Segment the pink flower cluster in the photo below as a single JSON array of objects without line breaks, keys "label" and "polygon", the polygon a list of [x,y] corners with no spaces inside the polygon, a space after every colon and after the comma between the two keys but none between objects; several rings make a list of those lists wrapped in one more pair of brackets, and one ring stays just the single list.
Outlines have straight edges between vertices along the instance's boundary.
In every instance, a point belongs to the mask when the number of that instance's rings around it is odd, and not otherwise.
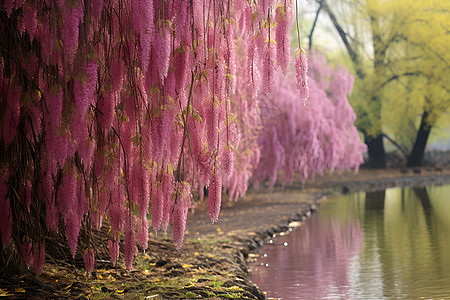
[{"label": "pink flower cluster", "polygon": [[300,100],[302,100],[305,104],[305,102],[309,97],[308,74],[308,63],[306,53],[303,49],[298,49],[294,52],[296,52],[295,59],[295,64],[297,84],[297,89],[299,90],[300,94]]},{"label": "pink flower cluster", "polygon": [[273,188],[275,182],[280,181],[283,185],[293,183],[295,173],[304,181],[308,178],[312,178],[317,174],[321,175],[327,170],[336,170],[341,171],[353,169],[357,171],[363,160],[362,154],[365,149],[365,145],[361,141],[354,123],[356,116],[347,99],[352,90],[353,76],[343,67],[332,69],[321,54],[310,55],[311,75],[308,82],[309,90],[303,85],[306,81],[307,75],[302,73],[307,67],[304,59],[305,55],[302,51],[300,57],[301,72],[300,83],[303,89],[302,100],[309,94],[309,101],[303,106],[298,100],[298,75],[297,81],[291,76],[286,78],[278,77],[277,82],[278,89],[272,94],[268,103],[264,96],[260,99],[260,103],[265,103],[266,113],[261,114],[264,129],[258,137],[258,143],[261,148],[261,159],[258,167],[253,174],[252,182],[257,186],[269,177],[269,187]]},{"label": "pink flower cluster", "polygon": [[[117,262],[123,231],[126,266],[131,268],[137,242],[143,250],[147,248],[149,227],[166,232],[172,222],[175,244],[181,248],[193,190],[209,189],[210,219],[214,222],[218,220],[223,185],[235,199],[245,193],[253,165],[260,159],[254,135],[239,128],[242,124],[258,124],[256,96],[260,90],[267,94],[274,88],[276,70],[280,67],[285,73],[289,60],[289,29],[293,21],[293,1],[267,0],[260,3],[242,0],[214,1],[206,7],[198,0],[153,1],[149,0],[123,1],[4,1],[1,8],[21,39],[5,44],[0,59],[0,109],[4,114],[0,121],[0,205],[2,245],[7,246],[11,240],[30,241],[33,251],[23,251],[24,258],[42,247],[42,234],[47,231],[62,231],[66,235],[71,253],[74,257],[81,249],[92,249],[89,240],[80,237],[80,228],[91,230],[100,228],[106,215],[110,223],[109,243],[112,262]],[[46,227],[33,230],[14,230],[14,226],[38,221],[44,215]],[[87,271],[92,269],[94,256],[90,250],[84,254]],[[22,203],[28,214],[18,213],[17,221],[12,219],[12,212],[23,209],[16,204]],[[243,136],[243,149],[252,149],[245,154],[235,155]],[[252,89],[248,101],[238,97],[243,96],[249,85]],[[240,80],[236,78],[240,67],[244,68]],[[242,66],[237,64],[237,59],[243,59]],[[12,193],[13,187],[20,195]]]}]

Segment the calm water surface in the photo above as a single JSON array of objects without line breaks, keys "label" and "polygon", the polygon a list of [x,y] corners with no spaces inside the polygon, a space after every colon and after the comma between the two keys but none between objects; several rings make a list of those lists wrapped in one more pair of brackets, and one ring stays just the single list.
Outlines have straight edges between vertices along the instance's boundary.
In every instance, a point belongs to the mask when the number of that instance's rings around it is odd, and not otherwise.
[{"label": "calm water surface", "polygon": [[278,297],[284,299],[450,299],[450,185],[424,188],[395,188],[380,192],[358,193],[331,198],[321,206],[320,212],[309,219],[300,227],[287,235],[279,236],[261,250],[261,258],[251,265],[251,280],[267,293],[267,297]]}]

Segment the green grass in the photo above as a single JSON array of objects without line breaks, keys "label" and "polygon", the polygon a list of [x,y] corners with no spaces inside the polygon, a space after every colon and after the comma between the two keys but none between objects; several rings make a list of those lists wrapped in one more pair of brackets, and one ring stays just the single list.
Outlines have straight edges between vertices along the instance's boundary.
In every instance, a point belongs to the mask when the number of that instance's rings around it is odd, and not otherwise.
[{"label": "green grass", "polygon": [[184,294],[179,294],[179,296],[180,298],[189,299],[197,298],[197,295],[195,293],[191,292],[187,292]]},{"label": "green grass", "polygon": [[223,297],[231,299],[237,299],[241,297],[243,295],[239,294],[224,294]]},{"label": "green grass", "polygon": [[206,290],[204,291],[208,296],[209,297],[216,297],[217,295],[213,292],[211,292]]},{"label": "green grass", "polygon": [[224,282],[225,281],[217,280],[212,282],[211,282],[210,286],[214,288],[221,288],[223,286]]}]

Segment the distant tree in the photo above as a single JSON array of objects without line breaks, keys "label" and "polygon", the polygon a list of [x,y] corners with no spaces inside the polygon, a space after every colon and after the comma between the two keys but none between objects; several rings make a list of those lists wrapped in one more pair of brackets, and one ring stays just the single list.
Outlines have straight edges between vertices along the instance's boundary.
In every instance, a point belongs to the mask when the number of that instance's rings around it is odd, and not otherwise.
[{"label": "distant tree", "polygon": [[[387,131],[395,131],[394,140],[402,140],[403,129],[413,124],[415,136],[411,147],[403,147],[403,151],[407,157],[408,165],[420,165],[423,160],[424,151],[429,134],[439,117],[449,109],[449,89],[448,85],[449,69],[449,55],[444,45],[449,45],[448,23],[450,10],[448,2],[436,1],[344,1],[334,2],[332,7],[327,0],[317,0],[319,7],[318,11],[323,11],[328,15],[345,46],[353,66],[353,71],[356,75],[356,91],[352,101],[358,116],[357,126],[363,132],[368,147],[369,165],[380,167],[385,166],[385,153],[383,141]],[[408,112],[400,111],[400,107],[404,108]]]},{"label": "distant tree", "polygon": [[356,115],[348,101],[348,96],[353,88],[353,77],[344,67],[332,68],[326,61],[323,55],[314,54],[309,57],[309,101],[305,104],[299,103],[294,78],[290,77],[284,78],[281,75],[277,77],[277,88],[269,98],[260,97],[262,130],[258,138],[261,154],[261,160],[253,175],[252,181],[257,185],[269,177],[269,187],[271,190],[281,174],[281,185],[292,184],[296,173],[302,181],[313,177],[317,174],[322,175],[325,171],[358,169],[363,160],[362,152],[367,148],[361,141],[354,123],[356,119]]}]

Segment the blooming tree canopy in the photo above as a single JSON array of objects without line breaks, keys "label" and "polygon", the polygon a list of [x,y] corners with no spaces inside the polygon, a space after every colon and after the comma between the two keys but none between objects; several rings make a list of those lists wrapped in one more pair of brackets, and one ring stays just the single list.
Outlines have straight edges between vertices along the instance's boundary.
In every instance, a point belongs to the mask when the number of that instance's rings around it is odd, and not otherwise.
[{"label": "blooming tree canopy", "polygon": [[[108,242],[111,259],[115,264],[119,256],[119,247],[123,233],[125,265],[130,269],[137,250],[136,243],[145,250],[148,244],[149,214],[153,230],[166,232],[172,222],[174,243],[181,248],[193,190],[209,189],[208,205],[211,221],[215,223],[219,214],[223,184],[234,198],[244,194],[252,171],[250,166],[259,162],[259,150],[255,138],[237,127],[244,125],[254,129],[260,124],[257,95],[269,95],[274,87],[277,69],[287,72],[290,59],[290,29],[295,19],[293,1],[192,0],[155,1],[151,0],[71,1],[21,1],[7,0],[0,9],[0,125],[0,227],[2,247],[6,248],[13,242],[21,252],[25,262],[39,273],[45,260],[44,236],[49,232],[61,232],[66,236],[72,257],[80,250],[88,271],[93,269],[95,252],[89,239],[79,241],[81,226],[89,230],[101,228],[105,216],[110,224]],[[299,50],[296,59],[297,77],[302,99],[307,96],[306,56]],[[255,150],[250,154],[236,153],[240,143]],[[235,62],[240,59],[245,59],[243,66]]]},{"label": "blooming tree canopy", "polygon": [[[219,213],[223,178],[229,175],[233,161],[233,151],[239,144],[239,135],[230,112],[230,96],[234,94],[236,83],[235,27],[240,27],[240,38],[247,41],[248,71],[247,82],[256,91],[257,77],[266,83],[263,92],[271,92],[278,64],[286,71],[290,55],[289,30],[294,20],[293,1],[204,1],[194,0],[154,1],[150,0],[126,1],[11,1],[4,1],[1,11],[1,35],[2,45],[0,66],[1,110],[0,200],[2,245],[7,247],[12,237],[19,244],[26,263],[40,270],[43,260],[43,231],[65,230],[72,255],[76,254],[80,227],[98,228],[106,214],[111,224],[109,243],[112,260],[117,261],[121,231],[125,233],[125,259],[128,269],[136,252],[136,240],[144,250],[147,246],[149,206],[153,229],[166,231],[170,221],[174,227],[174,242],[179,248],[182,244],[188,208],[191,204],[191,189],[209,187],[209,206],[211,221],[216,221]],[[88,241],[85,245],[85,261],[90,261],[93,255]],[[31,224],[39,224],[43,215],[45,224],[34,231]],[[258,60],[265,62],[259,69]],[[13,226],[20,227],[27,230],[19,231]]]},{"label": "blooming tree canopy", "polygon": [[[353,77],[343,66],[333,69],[326,61],[324,55],[314,54],[309,59],[309,75],[308,85],[309,100],[306,106],[298,102],[298,92],[295,87],[299,85],[298,74],[297,81],[291,77],[284,78],[278,75],[276,83],[278,88],[271,95],[268,100],[260,99],[262,107],[261,120],[264,129],[258,137],[258,143],[261,149],[261,161],[253,176],[252,180],[257,186],[268,177],[271,190],[277,181],[281,181],[282,185],[292,184],[296,172],[302,181],[313,177],[317,174],[321,175],[327,170],[336,170],[341,171],[353,169],[357,172],[363,161],[362,153],[367,148],[361,141],[354,123],[356,119],[356,115],[348,101],[348,96],[351,92],[353,87]],[[281,175],[281,180],[277,179]]]}]

